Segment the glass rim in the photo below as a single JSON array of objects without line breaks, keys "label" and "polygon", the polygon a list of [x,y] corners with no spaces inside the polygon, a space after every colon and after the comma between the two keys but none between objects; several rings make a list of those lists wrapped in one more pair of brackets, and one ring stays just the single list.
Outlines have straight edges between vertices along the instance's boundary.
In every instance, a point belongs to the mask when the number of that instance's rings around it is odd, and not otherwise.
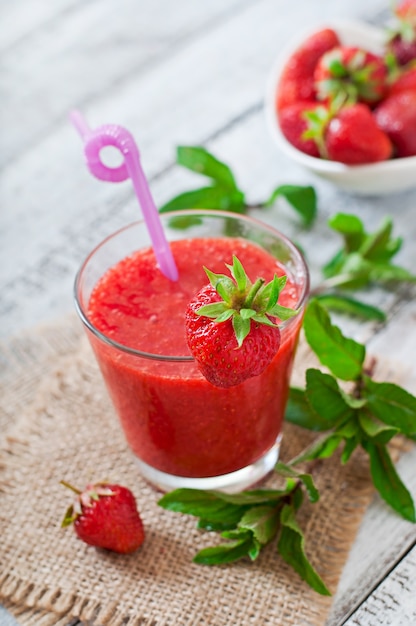
[{"label": "glass rim", "polygon": [[[126,231],[138,226],[145,225],[144,218],[130,223],[118,229],[100,241],[87,255],[76,274],[73,289],[76,311],[84,326],[98,339],[109,346],[127,354],[138,357],[152,360],[168,362],[193,362],[195,358],[191,355],[167,355],[150,353],[127,346],[108,337],[95,327],[89,319],[81,303],[79,295],[81,282],[83,273],[91,258],[109,241]],[[162,219],[194,215],[199,215],[218,218],[229,218],[247,223],[269,233],[285,243],[295,258],[297,265],[301,265],[304,270],[304,282],[302,286],[302,290],[297,302],[297,308],[303,308],[309,294],[310,277],[308,268],[304,256],[297,246],[285,235],[274,227],[254,217],[222,210],[206,209],[185,209],[160,214]],[[286,329],[297,321],[297,315],[281,323],[279,327],[281,331]]]}]

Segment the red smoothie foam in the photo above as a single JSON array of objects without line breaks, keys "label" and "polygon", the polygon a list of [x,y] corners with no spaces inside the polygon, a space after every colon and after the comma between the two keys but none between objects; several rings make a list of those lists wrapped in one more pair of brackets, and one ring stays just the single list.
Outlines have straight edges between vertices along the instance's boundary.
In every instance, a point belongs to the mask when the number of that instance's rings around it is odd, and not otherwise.
[{"label": "red smoothie foam", "polygon": [[[204,378],[193,361],[160,360],[128,354],[102,342],[94,336],[90,337],[100,367],[130,447],[141,460],[160,471],[180,476],[200,478],[230,473],[255,462],[274,445],[279,435],[288,393],[288,386],[301,319],[300,314],[282,329],[282,342],[278,353],[262,374],[234,387],[223,389],[215,387]],[[274,274],[283,275],[285,271],[272,255],[246,240],[229,238],[203,238],[175,241],[170,244],[179,272],[179,282],[173,282],[165,278],[158,269],[152,249],[140,250],[116,264],[98,282],[91,295],[88,308],[88,319],[101,333],[115,342],[142,352],[169,357],[189,356],[185,333],[185,310],[190,299],[208,282],[203,266],[217,273],[229,273],[224,263],[231,264],[233,254],[239,258],[252,282],[260,276],[270,282]],[[278,302],[286,307],[296,307],[303,286],[294,284],[290,276]]]}]

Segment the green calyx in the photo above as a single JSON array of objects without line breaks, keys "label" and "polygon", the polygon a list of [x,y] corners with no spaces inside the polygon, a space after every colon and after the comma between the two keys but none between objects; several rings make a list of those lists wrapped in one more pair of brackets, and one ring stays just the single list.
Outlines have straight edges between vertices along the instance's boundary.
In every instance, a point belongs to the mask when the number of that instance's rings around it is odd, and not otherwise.
[{"label": "green calyx", "polygon": [[337,93],[335,97],[327,104],[318,105],[315,109],[304,112],[303,116],[307,124],[307,128],[302,134],[302,139],[306,140],[310,139],[314,141],[318,149],[321,158],[325,160],[329,158],[326,146],[326,133],[331,120],[336,117],[343,107],[352,106],[354,103],[354,99],[350,99],[345,93]]},{"label": "green calyx", "polygon": [[322,100],[334,98],[334,94],[342,94],[349,102],[354,103],[363,98],[369,101],[377,101],[379,98],[380,79],[376,75],[378,65],[374,62],[367,62],[365,51],[358,49],[347,64],[342,59],[338,50],[327,53],[327,60],[326,65],[329,75],[328,79],[317,82],[318,97]]},{"label": "green calyx", "polygon": [[223,300],[200,307],[195,313],[212,319],[217,323],[221,323],[231,319],[238,345],[240,348],[250,331],[252,321],[274,327],[278,326],[269,318],[276,317],[283,321],[295,316],[298,311],[279,305],[278,298],[287,281],[287,276],[279,277],[275,275],[272,281],[266,284],[263,278],[258,278],[253,284],[249,279],[241,263],[237,257],[233,255],[233,265],[225,264],[231,273],[231,277],[223,274],[217,274],[204,267],[206,273],[211,284]]}]

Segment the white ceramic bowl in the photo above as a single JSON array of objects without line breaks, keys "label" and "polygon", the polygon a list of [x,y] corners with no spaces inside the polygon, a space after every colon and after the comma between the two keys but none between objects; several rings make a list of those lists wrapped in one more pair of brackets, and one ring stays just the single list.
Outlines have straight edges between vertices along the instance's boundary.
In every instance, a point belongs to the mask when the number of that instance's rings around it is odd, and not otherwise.
[{"label": "white ceramic bowl", "polygon": [[267,89],[265,107],[268,126],[277,145],[287,156],[317,175],[330,181],[344,190],[364,195],[382,195],[405,190],[416,186],[416,156],[393,159],[375,164],[350,166],[337,162],[312,157],[298,150],[288,142],[281,132],[275,106],[276,92],[282,71],[290,54],[295,50],[306,37],[322,28],[331,27],[336,31],[342,43],[346,45],[359,45],[375,53],[381,52],[384,35],[382,31],[370,25],[360,22],[332,22],[321,26],[315,27],[302,35],[280,54],[270,74]]}]

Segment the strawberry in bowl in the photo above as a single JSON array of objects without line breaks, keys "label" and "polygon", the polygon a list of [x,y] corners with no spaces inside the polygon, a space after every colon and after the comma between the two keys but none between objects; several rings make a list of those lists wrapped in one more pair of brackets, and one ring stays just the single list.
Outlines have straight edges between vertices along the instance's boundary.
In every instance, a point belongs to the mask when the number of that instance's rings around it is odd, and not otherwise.
[{"label": "strawberry in bowl", "polygon": [[[414,136],[413,116],[407,110],[400,138],[392,129],[392,110],[399,111],[399,106],[389,106],[389,115],[383,112],[384,104],[396,90],[415,93],[416,76],[415,65],[401,67],[392,59],[385,30],[360,22],[339,22],[316,28],[300,37],[278,59],[270,75],[266,98],[266,113],[268,125],[279,148],[292,159],[315,174],[330,181],[345,190],[361,194],[381,194],[404,190],[416,186],[416,154],[412,142],[404,149],[402,137],[409,132]],[[295,59],[302,58],[303,50],[313,48],[312,44],[321,38],[323,32],[326,40],[335,44],[313,58],[304,69],[309,73],[305,78],[310,86],[307,96],[293,98],[292,84],[289,89],[286,82]],[[415,102],[408,93],[399,99]],[[388,124],[380,121],[389,117]]]}]

